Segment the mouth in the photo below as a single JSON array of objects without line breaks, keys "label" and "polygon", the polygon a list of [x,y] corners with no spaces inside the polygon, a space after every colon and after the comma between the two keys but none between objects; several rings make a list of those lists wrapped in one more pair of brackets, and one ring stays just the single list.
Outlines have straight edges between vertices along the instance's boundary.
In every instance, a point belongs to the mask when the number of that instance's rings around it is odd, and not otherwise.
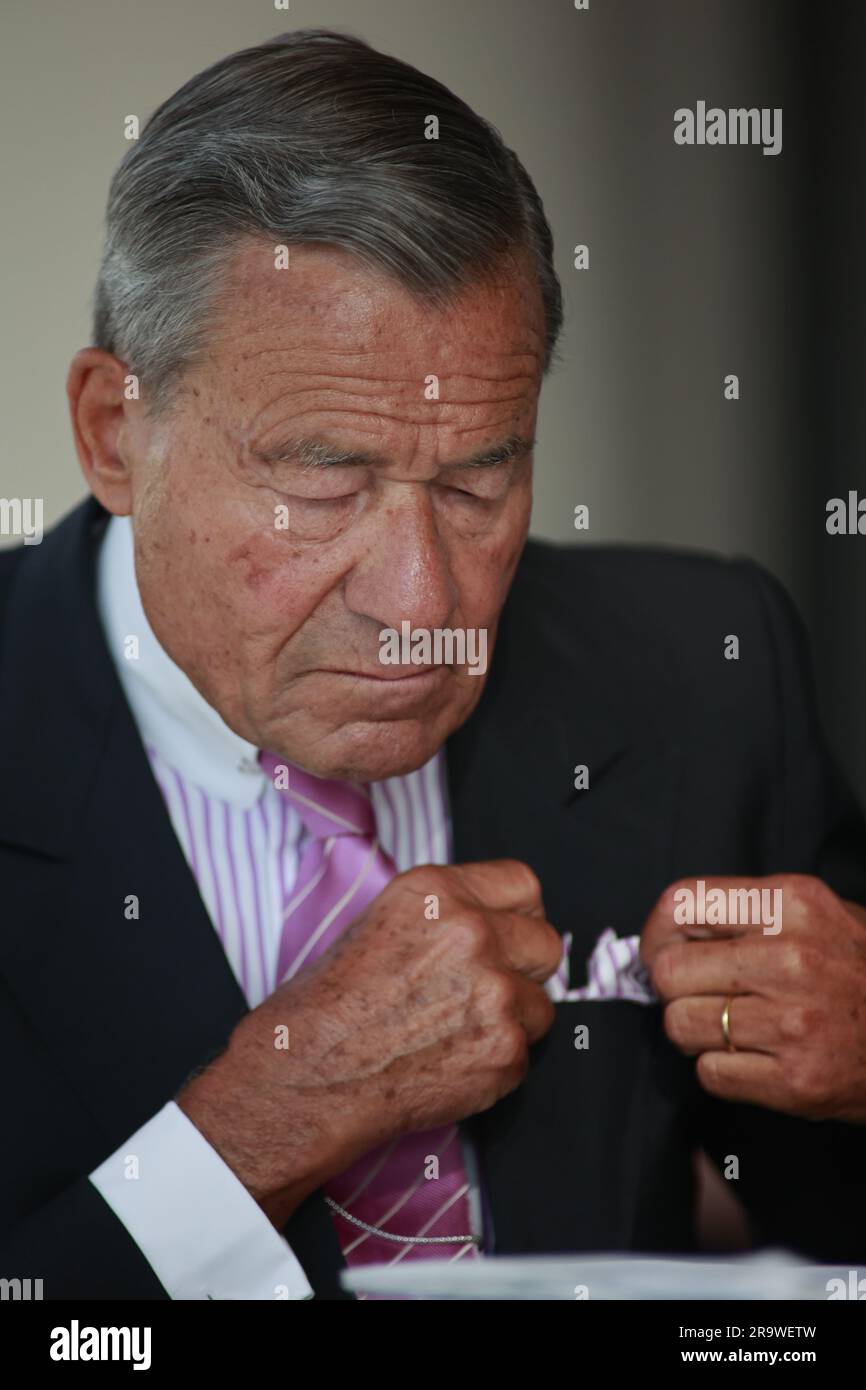
[{"label": "mouth", "polygon": [[402,689],[412,689],[419,691],[433,685],[451,671],[448,666],[434,666],[413,668],[408,672],[395,667],[391,673],[387,674],[380,672],[375,673],[355,670],[330,669],[325,673],[353,680],[358,683],[382,688],[389,687],[395,690]]}]

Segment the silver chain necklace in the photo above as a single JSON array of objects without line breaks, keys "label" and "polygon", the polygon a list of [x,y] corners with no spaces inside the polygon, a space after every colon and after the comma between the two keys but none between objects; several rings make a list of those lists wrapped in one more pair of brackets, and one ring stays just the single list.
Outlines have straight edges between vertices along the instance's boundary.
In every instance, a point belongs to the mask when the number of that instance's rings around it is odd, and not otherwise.
[{"label": "silver chain necklace", "polygon": [[347,1221],[373,1235],[382,1239],[402,1244],[420,1244],[424,1245],[441,1244],[472,1244],[481,1245],[480,1237],[475,1235],[436,1237],[413,1237],[390,1233],[382,1230],[352,1215],[331,1198],[326,1196],[325,1200],[327,1205],[344,1217]]}]

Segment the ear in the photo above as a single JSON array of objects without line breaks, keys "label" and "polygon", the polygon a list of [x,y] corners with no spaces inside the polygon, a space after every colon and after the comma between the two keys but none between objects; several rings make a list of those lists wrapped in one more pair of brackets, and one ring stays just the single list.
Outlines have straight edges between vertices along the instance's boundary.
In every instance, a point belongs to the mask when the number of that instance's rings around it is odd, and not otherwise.
[{"label": "ear", "polygon": [[134,380],[125,364],[108,352],[90,347],[79,351],[72,360],[67,379],[67,393],[76,450],[82,471],[90,489],[108,511],[118,515],[129,515],[132,509],[131,463],[124,446],[133,414],[141,412]]}]

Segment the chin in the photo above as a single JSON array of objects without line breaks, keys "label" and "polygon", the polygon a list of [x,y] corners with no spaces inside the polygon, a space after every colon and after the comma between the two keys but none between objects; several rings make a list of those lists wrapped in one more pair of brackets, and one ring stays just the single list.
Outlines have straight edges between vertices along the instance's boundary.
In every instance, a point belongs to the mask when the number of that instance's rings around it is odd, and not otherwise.
[{"label": "chin", "polygon": [[424,724],[421,720],[407,719],[398,721],[361,721],[344,725],[334,731],[310,737],[304,744],[303,752],[285,753],[286,757],[316,775],[326,778],[357,781],[366,783],[403,775],[418,769],[431,759],[456,724],[445,726],[441,735],[435,724]]}]

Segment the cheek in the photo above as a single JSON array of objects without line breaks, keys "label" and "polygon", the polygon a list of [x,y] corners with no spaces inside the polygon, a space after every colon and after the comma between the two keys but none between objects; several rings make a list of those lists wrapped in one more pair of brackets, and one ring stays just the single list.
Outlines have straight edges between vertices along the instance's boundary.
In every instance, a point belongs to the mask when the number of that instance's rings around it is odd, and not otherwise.
[{"label": "cheek", "polygon": [[528,528],[529,509],[508,517],[508,524],[500,527],[482,543],[461,548],[458,556],[452,559],[460,597],[460,607],[468,622],[471,614],[475,616],[476,625],[488,625],[495,621],[504,602],[525,542]]},{"label": "cheek", "polygon": [[287,540],[265,540],[256,535],[230,548],[226,554],[219,581],[221,587],[233,595],[233,606],[243,614],[248,632],[265,634],[272,633],[281,643],[296,632],[327,599],[328,594],[339,585],[343,570],[336,557],[317,550],[292,547]]}]

